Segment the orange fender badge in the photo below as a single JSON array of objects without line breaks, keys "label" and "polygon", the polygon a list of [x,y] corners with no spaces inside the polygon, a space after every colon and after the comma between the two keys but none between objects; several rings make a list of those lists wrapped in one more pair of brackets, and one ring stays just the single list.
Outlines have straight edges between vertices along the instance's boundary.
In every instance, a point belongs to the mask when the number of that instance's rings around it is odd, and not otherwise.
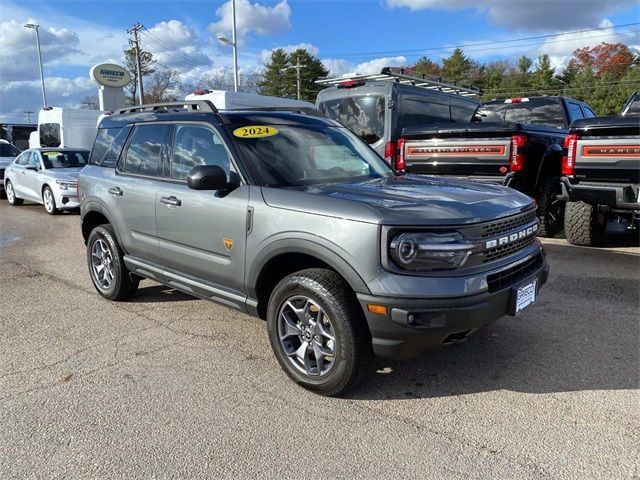
[{"label": "orange fender badge", "polygon": [[225,238],[223,239],[223,243],[225,247],[228,251],[231,251],[233,247],[233,240]]}]

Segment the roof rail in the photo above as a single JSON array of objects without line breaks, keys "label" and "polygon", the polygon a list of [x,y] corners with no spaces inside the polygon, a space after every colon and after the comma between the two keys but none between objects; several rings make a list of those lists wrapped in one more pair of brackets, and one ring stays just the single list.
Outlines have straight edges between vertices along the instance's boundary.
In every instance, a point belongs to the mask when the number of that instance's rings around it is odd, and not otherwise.
[{"label": "roof rail", "polygon": [[212,102],[208,100],[191,100],[187,101],[181,101],[162,103],[140,105],[122,108],[115,111],[113,115],[117,115],[141,112],[149,112],[173,109],[175,110],[184,109],[192,111],[216,113],[219,111]]},{"label": "roof rail", "polygon": [[399,73],[392,71],[390,67],[384,67],[379,74],[373,74],[355,75],[348,77],[325,78],[316,81],[319,85],[331,86],[338,85],[343,82],[352,81],[383,80],[415,86],[431,90],[439,91],[468,97],[480,95],[483,93],[480,88],[473,86],[456,85],[455,82],[451,83],[442,81],[442,78],[428,78],[424,73],[417,76],[404,74],[405,69],[401,68]]},{"label": "roof rail", "polygon": [[222,110],[221,113],[230,112],[246,111],[271,112],[275,112],[282,111],[287,112],[300,113],[309,115],[314,116],[324,116],[321,112],[314,108],[310,107],[282,106],[278,106],[274,107],[249,107],[238,109],[232,109]]}]

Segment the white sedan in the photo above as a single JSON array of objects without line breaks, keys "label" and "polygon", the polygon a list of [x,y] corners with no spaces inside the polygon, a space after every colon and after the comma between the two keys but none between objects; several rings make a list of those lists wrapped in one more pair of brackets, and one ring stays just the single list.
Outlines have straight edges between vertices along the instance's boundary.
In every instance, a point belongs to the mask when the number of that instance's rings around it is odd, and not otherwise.
[{"label": "white sedan", "polygon": [[7,199],[11,205],[20,205],[26,200],[43,204],[47,213],[54,215],[63,210],[77,209],[80,205],[77,192],[77,176],[88,161],[89,151],[84,149],[46,148],[25,149],[6,169],[4,183]]}]

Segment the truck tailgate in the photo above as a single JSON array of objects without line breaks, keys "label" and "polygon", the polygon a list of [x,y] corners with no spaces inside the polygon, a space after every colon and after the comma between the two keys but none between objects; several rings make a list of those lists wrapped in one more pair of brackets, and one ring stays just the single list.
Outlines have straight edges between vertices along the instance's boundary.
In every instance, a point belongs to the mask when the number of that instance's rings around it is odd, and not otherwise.
[{"label": "truck tailgate", "polygon": [[609,137],[586,137],[578,139],[575,166],[575,177],[587,181],[600,181],[640,183],[640,138],[636,136],[611,136]]}]

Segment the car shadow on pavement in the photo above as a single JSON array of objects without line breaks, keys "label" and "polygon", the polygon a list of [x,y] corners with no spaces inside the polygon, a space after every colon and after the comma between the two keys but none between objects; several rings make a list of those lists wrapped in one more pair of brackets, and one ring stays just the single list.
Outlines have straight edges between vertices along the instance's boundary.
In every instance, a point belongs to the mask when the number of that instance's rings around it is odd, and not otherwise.
[{"label": "car shadow on pavement", "polygon": [[[551,280],[541,292],[537,304],[519,317],[504,317],[469,338],[465,344],[440,348],[407,362],[395,362],[376,358],[373,374],[347,396],[352,399],[376,400],[446,397],[500,390],[537,394],[563,392],[634,389],[640,388],[640,374],[638,370],[638,346],[640,342],[638,315],[640,308],[640,256],[622,253],[552,244],[546,246],[551,267]],[[563,268],[554,269],[554,258]]]}]

